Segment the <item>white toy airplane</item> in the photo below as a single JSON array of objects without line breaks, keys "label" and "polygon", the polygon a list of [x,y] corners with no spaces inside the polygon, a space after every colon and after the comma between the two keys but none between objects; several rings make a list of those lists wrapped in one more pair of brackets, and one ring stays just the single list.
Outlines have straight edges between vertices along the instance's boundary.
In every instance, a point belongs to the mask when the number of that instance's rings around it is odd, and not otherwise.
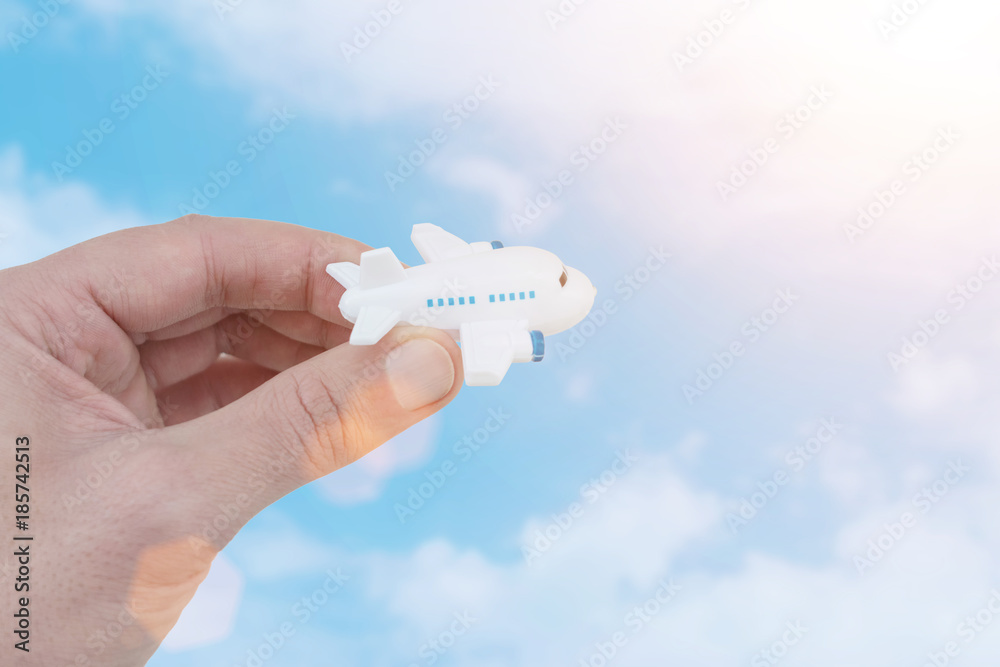
[{"label": "white toy airplane", "polygon": [[564,266],[553,253],[533,247],[504,247],[498,241],[467,243],[436,225],[415,224],[410,238],[426,263],[405,269],[388,247],[362,253],[359,265],[347,262],[329,264],[326,272],[347,289],[340,301],[340,309],[345,318],[355,324],[349,342],[355,345],[373,345],[399,322],[448,330],[461,343],[466,383],[471,386],[492,386],[500,383],[512,362],[540,361],[544,353],[544,336],[564,331],[581,321],[591,309],[597,292],[583,272]]}]

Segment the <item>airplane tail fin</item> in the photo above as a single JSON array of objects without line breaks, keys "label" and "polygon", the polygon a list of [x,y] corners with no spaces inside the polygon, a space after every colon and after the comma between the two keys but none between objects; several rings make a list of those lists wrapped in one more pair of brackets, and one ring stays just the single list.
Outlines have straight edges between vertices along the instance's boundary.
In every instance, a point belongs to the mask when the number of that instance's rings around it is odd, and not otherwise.
[{"label": "airplane tail fin", "polygon": [[389,248],[382,248],[362,253],[360,265],[349,262],[330,263],[326,268],[326,272],[335,279],[346,289],[359,285],[361,289],[370,289],[399,282],[405,280],[404,268]]},{"label": "airplane tail fin", "polygon": [[346,289],[348,289],[360,283],[360,267],[356,264],[349,262],[340,262],[327,265],[326,272],[337,281]]},{"label": "airplane tail fin", "polygon": [[390,248],[381,248],[365,252],[361,255],[360,270],[360,286],[363,290],[376,288],[402,281],[406,279],[404,268]]}]

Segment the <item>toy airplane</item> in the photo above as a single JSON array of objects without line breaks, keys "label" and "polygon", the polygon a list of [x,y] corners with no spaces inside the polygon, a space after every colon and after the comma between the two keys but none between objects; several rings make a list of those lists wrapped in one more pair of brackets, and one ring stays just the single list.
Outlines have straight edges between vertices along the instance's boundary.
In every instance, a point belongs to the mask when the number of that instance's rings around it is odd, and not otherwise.
[{"label": "toy airplane", "polygon": [[355,345],[374,345],[399,322],[448,330],[461,343],[466,383],[471,386],[498,386],[513,362],[541,361],[544,353],[544,335],[556,334],[575,325],[589,313],[597,292],[583,272],[564,266],[553,253],[533,247],[504,247],[499,241],[467,243],[434,224],[415,224],[410,238],[426,263],[405,269],[388,247],[362,253],[359,265],[347,262],[329,264],[326,272],[347,289],[340,301],[340,309],[345,318],[355,324],[349,342]]}]

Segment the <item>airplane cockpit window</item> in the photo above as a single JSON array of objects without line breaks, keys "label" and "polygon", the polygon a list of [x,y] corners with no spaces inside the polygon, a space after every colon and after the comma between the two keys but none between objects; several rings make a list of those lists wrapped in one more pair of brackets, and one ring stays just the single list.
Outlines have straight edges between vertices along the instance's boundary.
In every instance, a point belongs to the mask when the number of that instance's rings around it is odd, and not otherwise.
[{"label": "airplane cockpit window", "polygon": [[566,284],[568,279],[567,273],[564,269],[559,280],[561,288],[562,286],[563,288]]}]

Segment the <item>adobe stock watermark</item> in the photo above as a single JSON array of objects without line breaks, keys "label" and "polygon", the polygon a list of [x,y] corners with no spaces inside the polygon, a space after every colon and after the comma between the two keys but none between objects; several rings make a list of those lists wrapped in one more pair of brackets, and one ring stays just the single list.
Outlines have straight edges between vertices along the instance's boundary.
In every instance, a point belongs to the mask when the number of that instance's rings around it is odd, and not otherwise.
[{"label": "adobe stock watermark", "polygon": [[246,490],[234,495],[228,502],[224,501],[217,504],[218,513],[203,522],[199,535],[188,537],[188,544],[194,554],[198,554],[212,545],[218,545],[223,542],[252,517],[255,502],[268,488],[270,481],[270,475],[276,476],[282,472],[291,469],[297,462],[290,453],[276,454],[269,462],[269,473],[253,473],[244,480]]},{"label": "adobe stock watermark", "polygon": [[10,30],[7,34],[7,40],[15,54],[19,53],[21,48],[38,35],[60,12],[63,6],[68,5],[72,0],[39,0],[36,4],[39,9],[21,17],[20,28],[15,32]]},{"label": "adobe stock watermark", "polygon": [[452,613],[452,620],[445,629],[422,643],[418,650],[418,655],[423,662],[411,662],[408,667],[419,667],[423,665],[429,666],[434,664],[452,649],[460,639],[464,637],[474,625],[478,623],[478,619],[472,616],[468,610]]},{"label": "adobe stock watermark", "polygon": [[884,523],[882,532],[868,541],[866,551],[853,557],[853,563],[859,575],[863,576],[879,562],[919,523],[920,517],[927,514],[944,499],[955,486],[970,472],[971,468],[962,463],[960,459],[955,459],[938,479],[923,487],[911,500],[912,511],[908,510],[903,512],[896,521]]},{"label": "adobe stock watermark", "polygon": [[801,472],[814,459],[822,453],[844,426],[834,418],[821,419],[820,425],[813,436],[807,439],[804,443],[789,450],[784,457],[785,467],[779,468],[764,480],[756,483],[757,490],[747,496],[741,498],[737,510],[727,513],[726,522],[734,535],[756,518],[761,512],[791,480],[794,475]]},{"label": "adobe stock watermark", "polygon": [[952,149],[961,137],[951,126],[938,130],[935,138],[928,146],[905,161],[902,167],[902,177],[894,179],[885,189],[877,189],[869,203],[858,208],[856,222],[846,223],[843,228],[849,242],[854,243],[871,229],[879,220],[883,218],[908,191],[907,183],[915,184],[946,154]]},{"label": "adobe stock watermark", "polygon": [[628,450],[616,452],[616,457],[608,468],[581,486],[579,493],[583,502],[573,502],[567,507],[566,511],[551,515],[551,522],[537,529],[532,533],[530,542],[522,544],[521,551],[527,565],[532,566],[585,515],[587,507],[599,501],[621,477],[628,473],[639,459]]},{"label": "adobe stock watermark", "polygon": [[704,368],[698,368],[693,384],[685,384],[680,388],[688,404],[692,405],[709,390],[734,366],[738,359],[744,356],[751,345],[759,341],[764,333],[768,332],[793,306],[800,298],[789,289],[777,290],[776,296],[770,307],[764,309],[760,314],[749,319],[739,328],[743,338],[732,341],[726,349],[713,355],[713,360]]},{"label": "adobe stock watermark", "polygon": [[833,93],[827,89],[825,84],[810,87],[809,95],[803,104],[786,113],[775,124],[775,130],[779,135],[769,137],[759,146],[747,150],[747,157],[733,167],[727,180],[718,180],[715,187],[724,203],[747,184],[769,161],[781,149],[782,141],[789,141],[832,99]]},{"label": "adobe stock watermark", "polygon": [[67,512],[76,510],[90,500],[94,495],[116,472],[125,462],[129,454],[136,452],[145,440],[157,433],[162,425],[161,421],[166,422],[180,407],[176,405],[162,400],[156,403],[161,420],[147,419],[143,421],[143,427],[132,430],[119,437],[109,449],[104,450],[99,457],[89,462],[89,466],[84,467],[76,481],[66,487],[60,498],[63,507]]},{"label": "adobe stock watermark", "polygon": [[561,24],[565,23],[573,17],[582,5],[586,4],[588,0],[561,0],[555,9],[547,9],[545,12],[545,17],[552,31],[555,32]]},{"label": "adobe stock watermark", "polygon": [[451,456],[436,467],[423,473],[425,481],[409,488],[405,502],[396,502],[393,506],[394,513],[402,525],[412,518],[445,486],[447,482],[459,472],[461,465],[467,463],[486,446],[493,436],[503,428],[511,419],[511,415],[505,412],[502,406],[488,411],[488,415],[480,427],[453,444]]},{"label": "adobe stock watermark", "polygon": [[213,0],[212,5],[217,17],[220,22],[223,21],[239,7],[243,5],[244,0]]},{"label": "adobe stock watermark", "polygon": [[48,334],[49,351],[35,350],[28,364],[22,365],[17,372],[24,386],[29,386],[38,379],[38,375],[44,370],[51,368],[56,359],[64,359],[66,355],[76,349],[87,326],[108,317],[100,304],[112,303],[123,298],[135,283],[136,276],[118,269],[112,269],[108,280],[102,282],[91,291],[94,301],[82,301],[74,307],[74,318],[58,324],[56,329]]},{"label": "adobe stock watermark", "polygon": [[435,298],[430,300],[434,304],[430,306],[422,305],[403,320],[414,326],[432,326],[434,322],[446,312],[449,306],[443,304],[448,303],[447,299],[456,297],[465,292],[466,287],[461,282],[459,278],[446,278],[441,288]]},{"label": "adobe stock watermark", "polygon": [[751,661],[751,667],[772,667],[782,661],[789,653],[791,648],[799,644],[803,637],[807,634],[808,630],[799,620],[786,622],[785,629],[782,633],[781,637],[773,642],[767,647],[755,653]]},{"label": "adobe stock watermark", "polygon": [[703,29],[688,38],[686,45],[681,50],[675,50],[672,55],[675,64],[679,72],[683,73],[685,68],[692,65],[707,52],[738,18],[741,12],[748,9],[754,0],[731,0],[739,12],[729,8],[725,8],[715,17],[702,21]]},{"label": "adobe stock watermark", "polygon": [[408,3],[404,3],[403,0],[389,0],[385,7],[371,12],[370,19],[363,24],[355,27],[350,41],[341,41],[339,46],[346,63],[351,64],[354,59],[362,54],[394,21],[403,11]]},{"label": "adobe stock watermark", "polygon": [[935,338],[952,322],[952,318],[979,294],[1000,272],[1000,265],[995,254],[988,258],[984,258],[973,275],[956,285],[946,296],[946,300],[950,307],[939,308],[928,318],[919,320],[916,328],[909,334],[903,336],[900,349],[887,353],[887,361],[894,372],[898,372],[900,368],[910,363]]},{"label": "adobe stock watermark", "polygon": [[136,608],[134,601],[121,604],[117,614],[99,628],[89,633],[85,641],[86,651],[77,654],[74,659],[73,665],[80,667],[89,667],[93,665],[103,665],[108,663],[102,661],[97,661],[108,649],[122,641],[128,635],[125,641],[130,643],[137,640],[138,636],[144,634],[140,620],[147,610]]},{"label": "adobe stock watermark", "polygon": [[538,192],[526,200],[525,205],[520,211],[512,213],[510,219],[516,231],[521,232],[539,219],[543,212],[550,208],[575,182],[576,176],[585,172],[606,153],[611,145],[618,141],[629,126],[619,117],[607,119],[601,131],[588,142],[580,145],[572,154],[569,159],[570,166],[561,170],[550,180],[543,181]]},{"label": "adobe stock watermark", "polygon": [[333,598],[350,580],[350,575],[345,575],[339,567],[325,571],[326,579],[308,595],[302,597],[291,606],[288,613],[294,618],[294,622],[290,619],[283,622],[273,631],[262,634],[258,645],[247,650],[244,658],[238,663],[236,667],[261,667],[275,656],[297,633],[300,628],[304,626],[330,602]]},{"label": "adobe stock watermark", "polygon": [[619,655],[620,651],[628,645],[629,641],[647,627],[675,598],[682,589],[680,584],[675,583],[673,579],[666,580],[660,579],[658,587],[651,596],[626,613],[622,621],[622,628],[612,633],[606,640],[595,642],[591,653],[578,661],[579,667],[606,667]]},{"label": "adobe stock watermark", "polygon": [[471,93],[446,109],[441,116],[444,125],[436,128],[426,137],[414,140],[415,149],[398,156],[395,170],[383,172],[389,191],[395,192],[397,188],[404,183],[437,152],[442,145],[446,144],[452,134],[457,131],[494,95],[501,85],[493,76],[481,76],[477,85]]},{"label": "adobe stock watermark", "polygon": [[988,628],[1000,614],[1000,590],[993,588],[990,592],[990,596],[984,605],[974,613],[968,615],[956,626],[955,630],[958,640],[949,640],[938,650],[932,650],[927,653],[927,658],[922,667],[946,667],[961,655],[963,648],[968,646]]},{"label": "adobe stock watermark", "polygon": [[613,316],[619,312],[619,305],[629,301],[652,280],[653,276],[663,268],[672,255],[661,246],[657,247],[650,246],[645,260],[631,272],[626,274],[614,284],[614,288],[617,298],[610,298],[595,306],[583,321],[572,328],[567,336],[556,342],[554,349],[562,363],[581,350],[599,331],[605,327]]},{"label": "adobe stock watermark", "polygon": [[84,159],[93,153],[117,128],[116,121],[120,123],[126,121],[153,91],[157,90],[169,75],[160,65],[150,65],[145,68],[145,74],[138,84],[115,98],[110,105],[110,114],[97,122],[94,127],[83,130],[81,139],[74,144],[65,146],[66,152],[63,161],[53,161],[52,168],[57,181],[62,182],[65,176],[71,173],[83,163]]},{"label": "adobe stock watermark", "polygon": [[250,164],[275,141],[277,136],[286,131],[290,123],[296,116],[288,111],[287,107],[273,109],[269,120],[255,132],[247,136],[236,148],[237,157],[226,162],[222,169],[209,172],[207,181],[202,185],[194,188],[192,200],[178,206],[181,215],[193,214],[202,212],[232,183],[233,179],[241,174],[245,166]]},{"label": "adobe stock watermark", "polygon": [[915,18],[920,11],[930,0],[902,0],[902,2],[893,3],[888,16],[878,19],[876,23],[878,29],[884,40],[888,41],[898,33]]}]

